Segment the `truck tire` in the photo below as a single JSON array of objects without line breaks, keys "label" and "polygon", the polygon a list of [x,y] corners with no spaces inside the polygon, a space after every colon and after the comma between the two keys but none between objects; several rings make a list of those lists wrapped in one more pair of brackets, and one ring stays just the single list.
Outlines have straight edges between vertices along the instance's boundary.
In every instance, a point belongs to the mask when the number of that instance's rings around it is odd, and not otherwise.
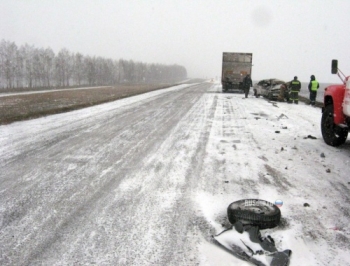
[{"label": "truck tire", "polygon": [[257,226],[261,229],[272,228],[276,227],[279,223],[281,218],[281,213],[279,208],[275,205],[269,202],[263,200],[255,199],[247,199],[245,200],[241,200],[234,202],[229,205],[227,210],[228,218],[231,224],[233,224],[240,220],[244,224],[248,224]]},{"label": "truck tire", "polygon": [[337,126],[334,123],[334,109],[333,104],[328,104],[325,108],[322,115],[321,124],[321,130],[323,138],[326,144],[327,144],[331,146],[338,146],[342,144],[346,141],[348,134],[348,130]]}]

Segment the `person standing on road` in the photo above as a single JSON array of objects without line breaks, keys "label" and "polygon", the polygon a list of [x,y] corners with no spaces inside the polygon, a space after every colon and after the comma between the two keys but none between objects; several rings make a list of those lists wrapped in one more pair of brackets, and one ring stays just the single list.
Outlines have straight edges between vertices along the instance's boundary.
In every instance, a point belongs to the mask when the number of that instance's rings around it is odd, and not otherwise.
[{"label": "person standing on road", "polygon": [[290,83],[291,91],[290,95],[290,99],[291,103],[299,104],[298,103],[299,93],[301,88],[301,84],[296,75],[293,80]]},{"label": "person standing on road", "polygon": [[308,87],[310,94],[310,104],[314,106],[316,101],[317,93],[317,91],[319,87],[319,82],[316,80],[314,75],[311,75],[310,79],[310,83],[309,83]]},{"label": "person standing on road", "polygon": [[252,87],[253,86],[252,81],[252,79],[251,79],[249,74],[247,74],[243,80],[243,86],[245,94],[245,98],[247,98],[249,93],[250,87]]}]

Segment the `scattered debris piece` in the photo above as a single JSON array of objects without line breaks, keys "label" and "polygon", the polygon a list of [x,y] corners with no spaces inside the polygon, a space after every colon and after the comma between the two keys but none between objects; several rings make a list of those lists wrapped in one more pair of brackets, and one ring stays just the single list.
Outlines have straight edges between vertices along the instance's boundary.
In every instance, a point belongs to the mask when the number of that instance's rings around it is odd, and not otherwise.
[{"label": "scattered debris piece", "polygon": [[320,155],[321,158],[325,158],[325,154],[322,152]]},{"label": "scattered debris piece", "polygon": [[281,151],[284,151],[284,149],[285,148],[281,147]]},{"label": "scattered debris piece", "polygon": [[225,183],[229,183],[229,181],[224,181]]},{"label": "scattered debris piece", "polygon": [[327,207],[325,206],[321,207],[324,209],[327,209]]},{"label": "scattered debris piece", "polygon": [[267,162],[268,160],[263,154],[262,156],[258,156],[258,158],[263,160]]},{"label": "scattered debris piece", "polygon": [[317,139],[317,138],[311,135],[306,136],[308,137],[304,137],[304,139],[309,139],[307,138],[312,139]]},{"label": "scattered debris piece", "polygon": [[212,236],[215,244],[219,245],[219,246],[228,250],[232,254],[241,259],[252,263],[256,265],[285,266],[289,264],[292,251],[288,249],[280,251],[276,248],[275,241],[270,235],[262,237],[258,226],[250,225],[244,225],[241,221],[237,221],[231,229],[227,229],[215,236]]},{"label": "scattered debris piece", "polygon": [[287,129],[287,126],[283,126],[285,127],[282,127],[282,129]]},{"label": "scattered debris piece", "polygon": [[279,120],[283,118],[288,119],[288,117],[284,114],[283,113],[276,119]]},{"label": "scattered debris piece", "polygon": [[310,207],[311,206],[307,203],[303,203],[305,204],[302,206],[306,207]]},{"label": "scattered debris piece", "polygon": [[332,228],[328,228],[333,230],[336,231],[341,231],[343,229],[338,227],[334,227]]},{"label": "scattered debris piece", "polygon": [[288,170],[288,167],[285,167],[286,170]]},{"label": "scattered debris piece", "polygon": [[275,131],[275,133],[280,133],[280,131]]},{"label": "scattered debris piece", "polygon": [[331,173],[331,171],[329,168],[327,169],[326,170],[327,173]]}]

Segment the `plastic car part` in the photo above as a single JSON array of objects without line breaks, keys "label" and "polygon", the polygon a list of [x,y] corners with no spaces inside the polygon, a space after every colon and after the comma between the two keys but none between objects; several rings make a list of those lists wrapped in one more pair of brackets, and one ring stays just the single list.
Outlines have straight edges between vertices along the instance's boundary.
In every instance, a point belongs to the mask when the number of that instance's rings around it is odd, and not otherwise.
[{"label": "plastic car part", "polygon": [[252,225],[257,226],[261,229],[271,228],[276,227],[279,223],[281,218],[281,214],[280,210],[276,205],[271,203],[264,200],[256,199],[248,199],[236,201],[230,204],[227,209],[228,218],[231,224],[235,224],[237,221],[241,221],[245,225]]},{"label": "plastic car part", "polygon": [[[289,249],[279,252],[272,237],[268,235],[267,237],[263,238],[257,226],[245,225],[240,221],[239,221],[234,224],[232,229],[225,230],[219,234],[213,237],[213,242],[233,255],[243,260],[259,266],[285,266],[289,265],[291,253],[293,252]],[[249,238],[247,240],[247,232]]]}]

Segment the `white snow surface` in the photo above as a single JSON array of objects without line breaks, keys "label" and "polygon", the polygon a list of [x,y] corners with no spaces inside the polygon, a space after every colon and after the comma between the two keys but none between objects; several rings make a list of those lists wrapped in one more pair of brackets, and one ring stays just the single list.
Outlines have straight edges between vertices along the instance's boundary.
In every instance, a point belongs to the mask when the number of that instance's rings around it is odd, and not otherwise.
[{"label": "white snow surface", "polygon": [[[283,201],[281,225],[273,229],[261,230],[263,236],[272,235],[279,250],[292,249],[291,265],[350,265],[350,139],[341,147],[336,148],[325,145],[320,130],[321,109],[299,103],[299,105],[273,102],[251,96],[244,100],[242,94],[221,93],[221,84],[202,83],[198,84],[185,84],[67,113],[0,126],[0,265],[252,265],[239,259],[213,243],[212,237],[230,227],[225,210],[231,202],[242,199],[263,199],[273,203],[278,199]],[[247,242],[246,235],[234,234],[232,241],[238,243],[241,236]]]}]

